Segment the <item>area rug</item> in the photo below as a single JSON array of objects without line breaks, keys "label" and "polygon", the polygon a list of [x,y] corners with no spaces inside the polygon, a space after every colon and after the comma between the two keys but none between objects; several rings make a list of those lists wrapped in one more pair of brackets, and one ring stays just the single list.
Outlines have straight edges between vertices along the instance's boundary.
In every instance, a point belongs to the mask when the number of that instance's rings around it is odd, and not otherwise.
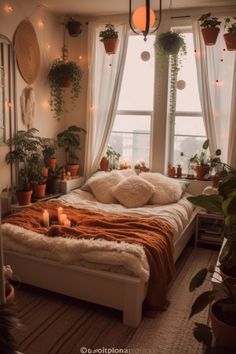
[{"label": "area rug", "polygon": [[[91,353],[116,353],[139,354],[202,354],[202,346],[193,337],[192,332],[193,324],[197,321],[207,323],[208,311],[204,311],[190,321],[188,318],[192,304],[197,294],[189,294],[188,287],[190,280],[197,270],[210,264],[214,265],[218,256],[218,251],[189,247],[184,251],[177,264],[177,272],[168,294],[170,305],[167,311],[159,312],[154,318],[144,317],[137,330],[123,325],[121,312],[46,291],[21,284],[16,290],[16,312],[22,325],[13,332],[18,346],[18,350],[26,354],[68,354]],[[201,290],[205,290],[211,286],[210,282],[203,286]]]}]

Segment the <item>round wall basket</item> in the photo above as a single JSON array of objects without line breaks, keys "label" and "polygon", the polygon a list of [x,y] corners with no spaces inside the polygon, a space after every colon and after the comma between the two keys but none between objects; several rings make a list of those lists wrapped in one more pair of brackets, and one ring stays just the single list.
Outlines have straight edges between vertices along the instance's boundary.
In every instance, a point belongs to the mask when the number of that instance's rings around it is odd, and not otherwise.
[{"label": "round wall basket", "polygon": [[14,46],[16,55],[17,65],[22,77],[27,84],[32,84],[35,80],[37,76],[40,66],[40,50],[35,30],[30,21],[24,19],[18,26],[15,33],[14,38]]}]

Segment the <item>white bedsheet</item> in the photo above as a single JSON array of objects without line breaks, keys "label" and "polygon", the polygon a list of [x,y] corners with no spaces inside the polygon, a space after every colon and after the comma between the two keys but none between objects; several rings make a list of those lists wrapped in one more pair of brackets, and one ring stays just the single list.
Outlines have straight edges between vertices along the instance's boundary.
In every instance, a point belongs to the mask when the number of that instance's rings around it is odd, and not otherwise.
[{"label": "white bedsheet", "polygon": [[[20,227],[6,223],[2,225],[2,232],[4,245],[3,249],[41,258],[52,260],[65,264],[85,266],[90,268],[116,272],[124,274],[129,274],[137,276],[146,282],[149,277],[149,267],[145,252],[141,245],[114,242],[103,240],[74,240],[58,237],[54,238],[48,237]],[[193,210],[192,204],[188,202],[186,198],[182,198],[178,203],[162,206],[147,205],[143,207],[132,209],[128,209],[119,204],[104,204],[97,202],[91,193],[78,190],[76,190],[60,198],[65,204],[69,204],[75,207],[84,207],[93,211],[116,214],[121,214],[146,217],[151,217],[156,216],[165,220],[172,226],[174,237],[174,242],[187,224],[191,217]]]}]

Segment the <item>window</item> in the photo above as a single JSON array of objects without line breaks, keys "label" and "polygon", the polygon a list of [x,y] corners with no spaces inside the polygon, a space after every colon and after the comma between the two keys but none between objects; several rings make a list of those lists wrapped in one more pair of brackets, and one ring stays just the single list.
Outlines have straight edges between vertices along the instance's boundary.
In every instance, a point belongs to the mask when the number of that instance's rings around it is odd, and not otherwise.
[{"label": "window", "polygon": [[144,161],[149,166],[150,136],[153,107],[154,85],[154,45],[155,35],[150,35],[145,43],[142,36],[134,35],[130,35],[129,40],[127,54],[120,94],[116,116],[109,143],[116,151],[120,153],[122,159],[129,162],[133,165],[138,161]]},{"label": "window", "polygon": [[[197,82],[197,74],[194,54],[193,35],[190,28],[178,28],[177,30],[182,33],[186,43],[187,55],[182,58],[182,65],[178,73],[178,80],[183,80],[185,84],[185,89],[178,89],[178,81],[177,84],[177,92],[176,109],[174,127],[174,137],[173,142],[170,142],[171,150],[173,158],[173,164],[176,165],[181,163],[184,172],[188,173],[188,160],[190,156],[201,150],[201,147],[206,138],[206,134],[202,115]],[[185,156],[181,157],[179,153],[184,152]]]}]

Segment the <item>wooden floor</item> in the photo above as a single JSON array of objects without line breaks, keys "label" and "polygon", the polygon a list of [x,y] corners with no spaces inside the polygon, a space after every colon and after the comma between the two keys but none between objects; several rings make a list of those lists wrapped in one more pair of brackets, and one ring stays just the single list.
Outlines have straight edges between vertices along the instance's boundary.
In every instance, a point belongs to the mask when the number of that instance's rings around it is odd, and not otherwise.
[{"label": "wooden floor", "polygon": [[121,312],[36,288],[21,284],[16,286],[16,313],[22,325],[13,332],[18,345],[18,350],[26,354],[75,354],[97,349],[97,353],[105,353],[110,347],[110,353],[117,353],[123,348],[128,348],[126,353],[142,354],[198,354],[202,352],[201,345],[195,341],[192,335],[192,324],[198,320],[206,321],[207,315],[206,311],[192,321],[188,320],[190,308],[195,296],[188,291],[188,285],[193,274],[201,267],[216,263],[217,251],[188,247],[178,261],[176,276],[170,288],[169,297],[171,304],[166,312],[160,312],[153,318],[145,316],[138,329],[130,328],[122,324],[122,316]]}]

